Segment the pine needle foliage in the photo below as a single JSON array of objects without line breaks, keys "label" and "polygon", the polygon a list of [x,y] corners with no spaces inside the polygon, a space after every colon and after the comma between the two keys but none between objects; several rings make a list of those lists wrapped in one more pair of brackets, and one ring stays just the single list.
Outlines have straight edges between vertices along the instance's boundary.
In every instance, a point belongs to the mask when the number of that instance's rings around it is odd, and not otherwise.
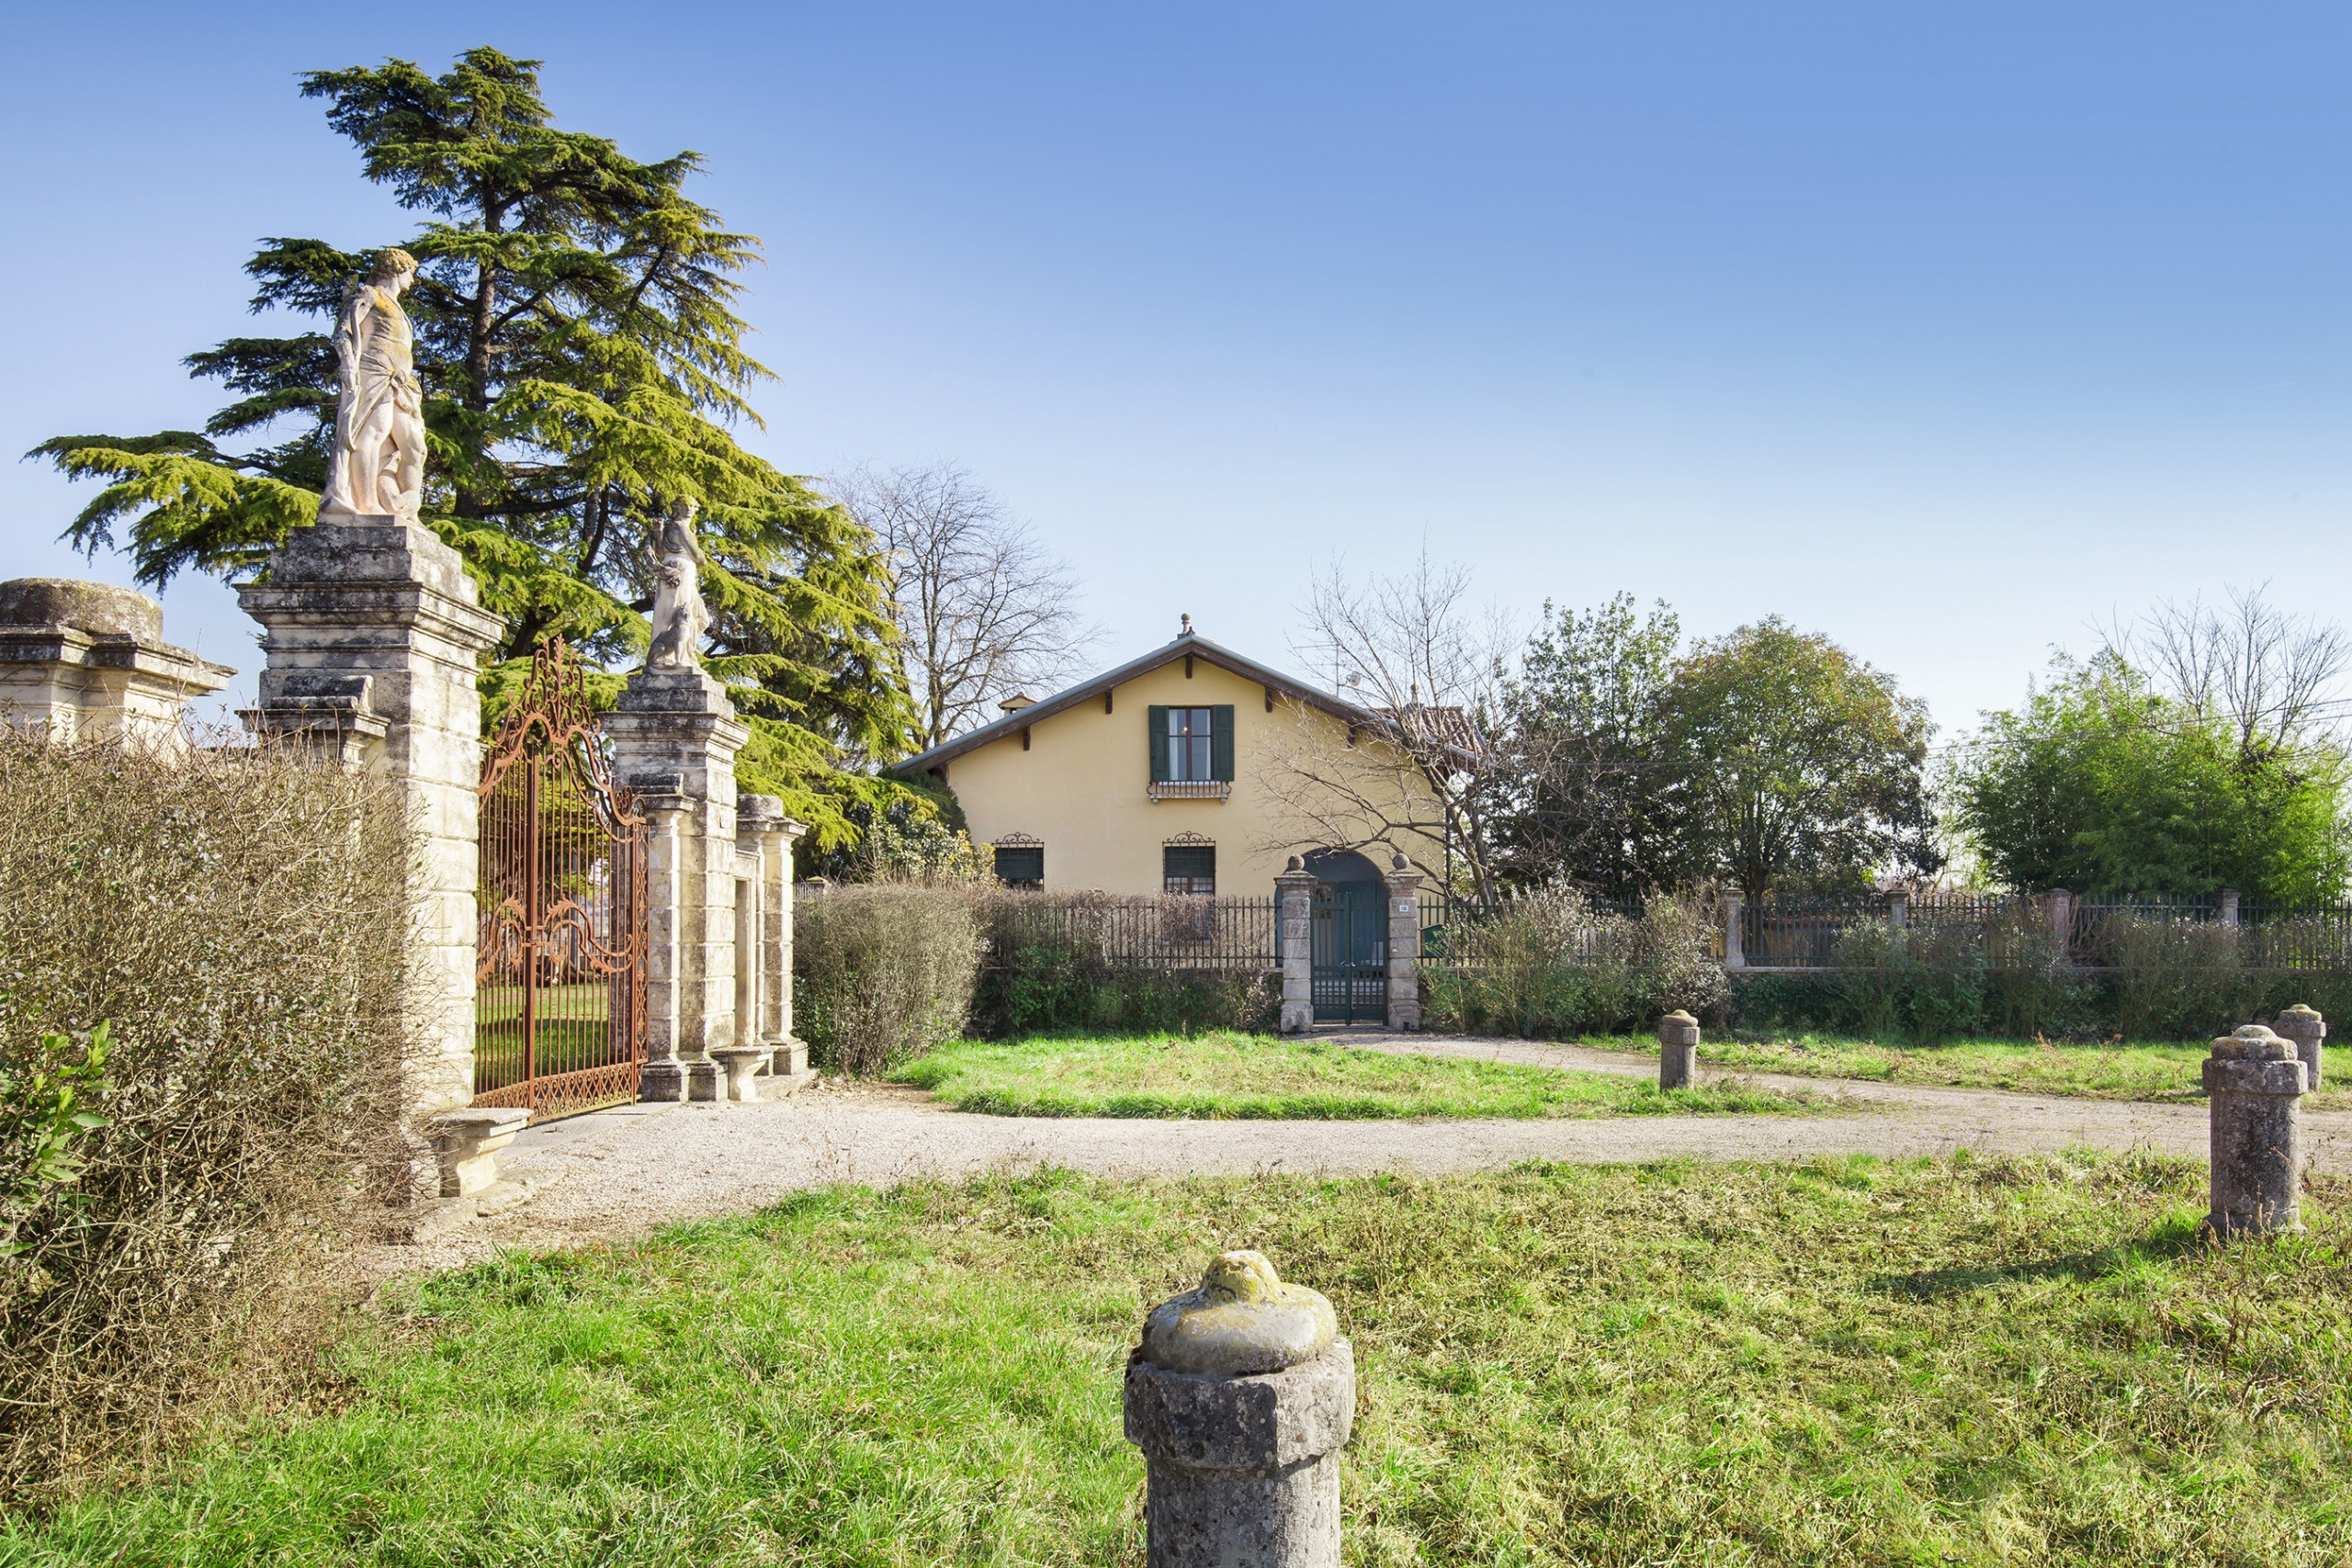
[{"label": "pine needle foliage", "polygon": [[[431,449],[423,520],[457,550],[507,629],[499,661],[525,660],[542,639],[560,633],[601,665],[633,667],[649,644],[655,532],[673,499],[695,499],[712,625],[704,656],[755,730],[738,767],[743,786],[781,795],[822,847],[856,836],[845,806],[895,801],[905,788],[843,769],[910,751],[918,726],[888,620],[888,558],[872,535],[811,486],[740,446],[729,427],[761,423],[747,393],[772,374],[748,353],[735,302],[761,245],[683,192],[703,162],[694,152],[640,163],[604,138],[558,128],[540,89],[538,63],[478,47],[436,78],[409,62],[307,73],[301,88],[423,227],[400,242],[422,265],[408,298]],[[375,251],[283,236],[266,240],[245,267],[257,285],[251,308],[319,318],[321,329],[290,337],[233,337],[185,361],[235,396],[198,431],[57,436],[33,450],[70,476],[106,483],[64,533],[82,548],[128,547],[143,582],[159,587],[184,570],[249,578],[292,530],[316,519],[337,399],[331,327],[345,286]],[[485,682],[492,718],[517,670],[493,668]]]}]

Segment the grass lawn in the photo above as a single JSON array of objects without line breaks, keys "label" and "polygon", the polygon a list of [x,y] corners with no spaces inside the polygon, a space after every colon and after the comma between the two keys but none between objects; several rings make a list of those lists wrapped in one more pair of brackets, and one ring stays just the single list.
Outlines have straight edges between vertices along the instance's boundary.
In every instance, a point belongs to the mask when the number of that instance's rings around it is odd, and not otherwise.
[{"label": "grass lawn", "polygon": [[0,1563],[389,1564],[1132,1563],[1140,1561],[1142,1462],[1120,1438],[1120,1367],[1146,1307],[1191,1281],[1220,1247],[1252,1245],[1333,1299],[1360,1365],[1359,1414],[1342,1479],[1351,1563],[1690,1563],[2317,1564],[2352,1555],[2352,1273],[2344,1265],[2352,1181],[2317,1179],[2301,1240],[2215,1250],[2195,1240],[2203,1173],[2186,1162],[2087,1155],[2062,1159],[1548,1168],[1453,1180],[1256,1178],[1124,1185],[1060,1174],[811,1194],[752,1219],[682,1228],[631,1247],[510,1260],[404,1289],[356,1327],[313,1412],[266,1421],[196,1454],[159,1483],[76,1504],[49,1523],[0,1522]]},{"label": "grass lawn", "polygon": [[[1803,1034],[1758,1041],[1704,1039],[1699,1050],[1702,1064],[1724,1069],[1931,1085],[2008,1089],[2040,1094],[2121,1100],[2181,1101],[2203,1099],[2199,1066],[2209,1055],[2209,1041],[2119,1045],[1990,1041],[1893,1047],[1856,1039]],[[1657,1054],[1654,1036],[1588,1039],[1595,1048]],[[2306,1098],[2306,1110],[2352,1109],[2352,1092],[2330,1091]]]},{"label": "grass lawn", "polygon": [[960,1111],[1001,1115],[1233,1119],[1376,1119],[1425,1116],[1541,1118],[1647,1113],[1798,1111],[1809,1108],[1805,1100],[1735,1083],[1661,1093],[1654,1083],[1608,1075],[1441,1058],[1398,1056],[1332,1042],[1220,1032],[1189,1037],[1034,1039],[1011,1043],[955,1042],[890,1073],[891,1080],[919,1086]]}]

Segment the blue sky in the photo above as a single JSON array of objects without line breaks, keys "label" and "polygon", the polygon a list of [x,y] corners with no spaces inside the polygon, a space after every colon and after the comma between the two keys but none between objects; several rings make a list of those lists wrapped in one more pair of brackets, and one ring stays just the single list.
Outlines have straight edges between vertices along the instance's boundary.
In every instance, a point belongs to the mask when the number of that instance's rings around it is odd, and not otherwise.
[{"label": "blue sky", "polygon": [[[194,425],[219,400],[178,369],[180,355],[251,327],[241,263],[263,234],[379,244],[410,226],[295,89],[297,72],[402,56],[436,69],[477,41],[539,58],[559,118],[650,158],[691,146],[709,160],[696,196],[768,243],[746,306],[759,355],[780,374],[751,443],[796,472],[946,458],[965,465],[1078,567],[1108,662],[1172,636],[1184,611],[1209,635],[1280,663],[1306,579],[1336,557],[1372,569],[1430,552],[1464,561],[1505,609],[1662,595],[1705,636],[1773,612],[1836,637],[1927,697],[1946,732],[2017,698],[2052,645],[2086,646],[2089,623],[2163,599],[2266,581],[2288,607],[2338,615],[2351,575],[2346,175],[2352,14],[2341,7],[1880,4],[1870,5],[965,6],[9,6],[0,91],[0,288],[16,308],[0,360],[0,450],[64,433]],[[43,468],[0,463],[5,574],[129,575],[52,543],[81,499]],[[168,634],[252,673],[251,629],[220,586],[184,580],[166,595]]]}]

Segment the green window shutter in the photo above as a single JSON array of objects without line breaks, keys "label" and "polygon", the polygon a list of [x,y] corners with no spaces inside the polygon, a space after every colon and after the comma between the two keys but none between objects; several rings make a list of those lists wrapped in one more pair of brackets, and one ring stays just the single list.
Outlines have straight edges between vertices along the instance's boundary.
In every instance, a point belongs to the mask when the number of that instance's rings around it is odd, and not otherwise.
[{"label": "green window shutter", "polygon": [[1229,704],[1212,708],[1212,778],[1216,781],[1231,783],[1235,776],[1235,707]]},{"label": "green window shutter", "polygon": [[1149,777],[1151,783],[1164,783],[1170,780],[1168,739],[1168,706],[1157,705],[1148,707]]}]

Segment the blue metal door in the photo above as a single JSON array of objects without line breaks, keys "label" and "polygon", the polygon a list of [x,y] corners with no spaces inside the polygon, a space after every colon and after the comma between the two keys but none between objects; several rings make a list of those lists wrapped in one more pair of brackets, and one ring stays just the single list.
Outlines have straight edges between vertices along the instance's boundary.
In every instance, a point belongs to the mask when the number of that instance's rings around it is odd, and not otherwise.
[{"label": "blue metal door", "polygon": [[1318,885],[1312,906],[1311,994],[1317,1022],[1386,1021],[1386,944],[1385,889],[1378,883]]}]

